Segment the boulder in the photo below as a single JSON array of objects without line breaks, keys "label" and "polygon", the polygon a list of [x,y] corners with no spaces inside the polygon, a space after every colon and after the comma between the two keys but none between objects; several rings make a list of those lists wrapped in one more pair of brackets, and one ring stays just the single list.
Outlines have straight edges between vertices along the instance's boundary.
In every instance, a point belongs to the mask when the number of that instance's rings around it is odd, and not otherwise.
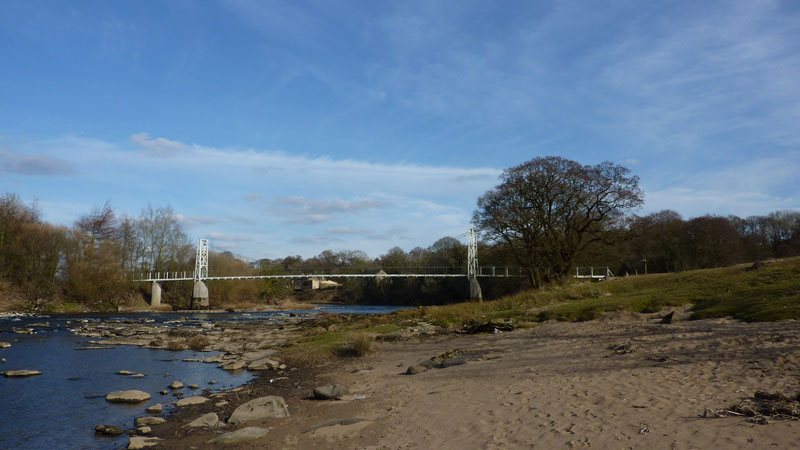
[{"label": "boulder", "polygon": [[161,414],[163,410],[163,405],[159,403],[157,403],[146,408],[146,412],[153,414]]},{"label": "boulder", "polygon": [[161,440],[160,438],[152,437],[132,436],[127,447],[128,450],[138,450],[146,448],[155,446],[159,444]]},{"label": "boulder", "polygon": [[207,398],[200,396],[190,397],[181,399],[177,401],[176,405],[179,407],[195,405],[202,404],[211,400]]},{"label": "boulder", "polygon": [[165,390],[161,390],[160,393],[162,395],[166,395],[170,392],[168,390],[164,389]]},{"label": "boulder", "polygon": [[199,388],[198,384],[192,384],[188,385],[189,389],[197,389]]},{"label": "boulder", "polygon": [[0,348],[7,348],[11,347],[11,344],[8,342],[0,342]]},{"label": "boulder", "polygon": [[33,370],[9,370],[11,371],[6,371],[2,373],[5,377],[25,377],[37,375],[41,375],[42,373],[41,371]]},{"label": "boulder", "polygon": [[140,434],[150,434],[152,430],[151,427],[147,426],[141,426],[143,427],[138,427],[136,431]]},{"label": "boulder", "polygon": [[176,380],[177,381],[173,381],[168,387],[171,389],[181,389],[185,386],[181,382]]},{"label": "boulder", "polygon": [[106,400],[113,403],[139,403],[150,399],[151,398],[150,394],[139,390],[130,390],[126,391],[117,391],[107,394]]},{"label": "boulder", "polygon": [[123,435],[124,431],[121,427],[113,425],[97,425],[95,428],[95,433],[100,434],[114,436]]},{"label": "boulder", "polygon": [[230,424],[236,425],[255,420],[260,420],[266,418],[275,418],[288,417],[289,413],[288,408],[283,398],[276,396],[266,396],[254,399],[236,408],[230,417],[227,422]]},{"label": "boulder", "polygon": [[343,387],[339,385],[326,385],[315,388],[313,392],[314,398],[320,400],[338,400],[346,393]]},{"label": "boulder", "polygon": [[140,417],[135,419],[134,423],[136,427],[159,425],[165,423],[166,419],[159,417],[146,416]]},{"label": "boulder", "polygon": [[247,427],[231,432],[225,433],[216,438],[209,441],[206,443],[217,444],[236,444],[244,442],[247,442],[259,439],[267,435],[269,430],[267,429],[256,427]]},{"label": "boulder", "polygon": [[189,423],[184,426],[190,428],[198,428],[202,427],[207,428],[216,428],[220,426],[220,422],[219,418],[216,413],[211,412],[201,416]]}]

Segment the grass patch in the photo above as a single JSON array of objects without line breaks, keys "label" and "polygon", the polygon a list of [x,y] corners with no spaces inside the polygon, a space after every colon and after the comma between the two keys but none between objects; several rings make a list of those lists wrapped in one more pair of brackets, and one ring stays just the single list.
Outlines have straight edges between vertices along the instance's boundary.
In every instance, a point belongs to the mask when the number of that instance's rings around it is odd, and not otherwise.
[{"label": "grass patch", "polygon": [[665,308],[693,304],[693,319],[720,317],[730,317],[747,321],[765,321],[800,319],[800,257],[767,262],[755,270],[750,270],[751,263],[717,269],[696,270],[678,273],[618,278],[602,282],[572,281],[563,285],[527,291],[497,300],[480,303],[464,303],[433,307],[423,307],[393,313],[398,318],[424,320],[438,326],[459,330],[466,324],[498,319],[509,319],[525,322],[539,322],[548,320],[575,321],[593,320],[608,312],[627,311],[646,313],[656,312]]}]

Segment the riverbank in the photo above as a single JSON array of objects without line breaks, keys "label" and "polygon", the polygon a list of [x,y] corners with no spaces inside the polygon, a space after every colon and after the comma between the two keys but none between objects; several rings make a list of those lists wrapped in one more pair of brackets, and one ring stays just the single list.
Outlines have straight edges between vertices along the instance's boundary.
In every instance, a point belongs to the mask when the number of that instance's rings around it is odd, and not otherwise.
[{"label": "riverbank", "polygon": [[[721,412],[760,391],[798,393],[800,328],[798,322],[745,323],[729,319],[685,321],[688,311],[676,311],[672,323],[662,323],[665,314],[615,313],[596,321],[578,323],[552,322],[507,333],[464,335],[451,333],[375,344],[376,352],[363,358],[340,358],[318,366],[300,367],[286,380],[277,380],[269,373],[239,391],[226,393],[224,410],[205,405],[170,416],[167,424],[152,428],[164,448],[186,449],[208,447],[207,440],[243,426],[270,429],[265,437],[232,448],[411,449],[546,448],[795,448],[800,442],[800,430],[794,420],[781,420],[778,416],[754,418]],[[222,420],[241,404],[264,395],[283,395],[289,407],[290,417],[259,420],[213,430],[184,428],[185,424],[206,412],[217,412]],[[325,384],[341,384],[348,392],[340,401],[313,400],[312,388]],[[408,368],[449,352],[441,365],[408,376]]]}]

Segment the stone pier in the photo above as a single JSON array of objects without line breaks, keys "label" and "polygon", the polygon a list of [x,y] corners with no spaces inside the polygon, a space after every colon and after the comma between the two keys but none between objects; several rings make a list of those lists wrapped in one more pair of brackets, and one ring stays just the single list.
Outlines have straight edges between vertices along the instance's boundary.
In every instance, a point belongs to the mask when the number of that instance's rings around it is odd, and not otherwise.
[{"label": "stone pier", "polygon": [[161,304],[161,296],[162,290],[160,285],[154,280],[151,287],[151,302],[150,307],[159,307]]},{"label": "stone pier", "polygon": [[481,288],[476,277],[468,277],[469,282],[470,300],[477,301],[482,301],[482,293]]},{"label": "stone pier", "polygon": [[207,285],[202,281],[195,281],[193,286],[192,303],[192,309],[208,309],[209,305],[209,293]]}]

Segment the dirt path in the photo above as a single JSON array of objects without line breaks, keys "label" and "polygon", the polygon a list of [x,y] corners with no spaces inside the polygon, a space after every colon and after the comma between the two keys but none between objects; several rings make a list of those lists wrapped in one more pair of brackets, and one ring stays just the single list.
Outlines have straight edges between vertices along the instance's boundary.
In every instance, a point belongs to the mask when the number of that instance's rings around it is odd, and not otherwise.
[{"label": "dirt path", "polygon": [[[292,417],[248,424],[272,427],[269,436],[242,448],[295,449],[467,449],[560,448],[671,449],[800,448],[800,422],[774,421],[767,425],[754,424],[741,417],[701,419],[705,408],[721,409],[757,391],[800,392],[800,322],[746,324],[728,320],[681,322],[666,325],[631,319],[580,323],[547,323],[532,329],[500,334],[440,337],[417,342],[382,343],[374,355],[323,368],[316,382],[335,382],[349,387],[351,396],[345,401],[321,402],[304,398],[313,386],[302,386],[287,398]],[[403,374],[408,366],[456,348],[482,353],[482,359],[443,369],[433,369],[413,376]],[[200,448],[213,434],[206,432],[181,439],[180,448]],[[312,427],[337,419],[366,419],[349,425],[328,426],[309,432]]]}]

